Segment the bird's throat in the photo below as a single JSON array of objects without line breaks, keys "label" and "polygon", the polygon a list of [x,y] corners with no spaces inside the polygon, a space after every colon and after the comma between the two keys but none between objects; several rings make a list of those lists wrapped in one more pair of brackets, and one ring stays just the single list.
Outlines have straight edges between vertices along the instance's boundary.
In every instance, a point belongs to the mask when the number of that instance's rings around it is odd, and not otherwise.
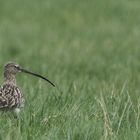
[{"label": "bird's throat", "polygon": [[16,79],[15,75],[11,74],[5,74],[4,77],[4,82],[7,84],[16,85]]}]

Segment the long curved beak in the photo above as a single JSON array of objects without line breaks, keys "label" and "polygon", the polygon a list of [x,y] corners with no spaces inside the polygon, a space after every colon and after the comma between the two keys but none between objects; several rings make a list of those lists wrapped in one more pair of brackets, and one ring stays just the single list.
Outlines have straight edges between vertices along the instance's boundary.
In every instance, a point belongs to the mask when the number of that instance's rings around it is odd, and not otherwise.
[{"label": "long curved beak", "polygon": [[37,74],[22,68],[19,68],[20,71],[26,73],[27,73],[40,78],[45,80],[51,84],[51,85],[55,87],[55,85],[49,80],[43,76],[39,74]]}]

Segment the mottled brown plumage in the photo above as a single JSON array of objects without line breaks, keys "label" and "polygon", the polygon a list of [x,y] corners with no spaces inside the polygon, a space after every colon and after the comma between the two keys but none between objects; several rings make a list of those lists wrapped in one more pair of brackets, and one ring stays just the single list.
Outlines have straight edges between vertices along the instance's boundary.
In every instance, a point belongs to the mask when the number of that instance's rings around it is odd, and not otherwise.
[{"label": "mottled brown plumage", "polygon": [[21,108],[25,107],[24,106],[24,103],[25,101],[23,96],[19,88],[17,87],[16,82],[16,75],[18,72],[22,72],[30,74],[41,78],[47,81],[52,85],[55,86],[53,83],[46,78],[38,74],[36,74],[32,72],[26,70],[18,66],[17,64],[13,63],[9,63],[5,65],[4,70],[4,82],[0,87],[0,110],[15,110],[19,112]]},{"label": "mottled brown plumage", "polygon": [[8,84],[3,84],[0,88],[0,109],[4,109],[5,108],[7,110],[11,109],[20,108],[24,107],[24,100],[23,96],[20,91],[18,87],[14,85]]}]

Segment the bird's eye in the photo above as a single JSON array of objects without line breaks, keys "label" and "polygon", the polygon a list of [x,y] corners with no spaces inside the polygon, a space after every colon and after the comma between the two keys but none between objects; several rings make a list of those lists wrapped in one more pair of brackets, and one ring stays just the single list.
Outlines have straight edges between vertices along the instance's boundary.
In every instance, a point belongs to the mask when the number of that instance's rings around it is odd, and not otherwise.
[{"label": "bird's eye", "polygon": [[15,68],[19,68],[19,65],[14,65]]}]

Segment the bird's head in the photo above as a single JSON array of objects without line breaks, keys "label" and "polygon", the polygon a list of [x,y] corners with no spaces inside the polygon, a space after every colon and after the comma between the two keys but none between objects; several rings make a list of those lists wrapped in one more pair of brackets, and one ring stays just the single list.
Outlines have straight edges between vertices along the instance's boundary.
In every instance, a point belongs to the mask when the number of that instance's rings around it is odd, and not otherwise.
[{"label": "bird's head", "polygon": [[4,68],[4,77],[6,78],[10,78],[11,75],[11,77],[16,75],[18,72],[22,72],[27,73],[34,76],[38,77],[45,80],[51,84],[53,86],[55,86],[52,82],[45,77],[39,74],[37,74],[22,68],[17,64],[13,62],[10,62],[6,64]]},{"label": "bird's head", "polygon": [[16,75],[17,73],[21,71],[19,65],[13,62],[11,62],[7,63],[4,67],[4,72],[5,74],[9,74]]}]

